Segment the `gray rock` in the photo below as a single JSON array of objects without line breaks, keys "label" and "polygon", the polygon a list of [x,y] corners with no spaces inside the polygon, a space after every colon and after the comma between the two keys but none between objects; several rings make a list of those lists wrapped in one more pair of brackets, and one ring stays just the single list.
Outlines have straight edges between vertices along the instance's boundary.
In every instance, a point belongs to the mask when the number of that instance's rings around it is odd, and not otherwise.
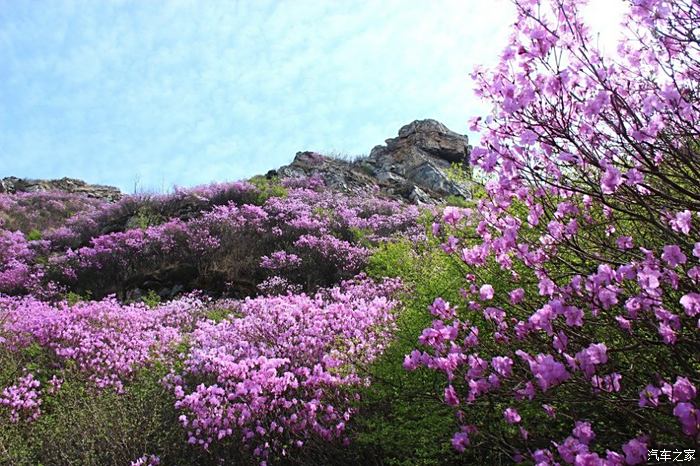
[{"label": "gray rock", "polygon": [[441,202],[444,198],[451,195],[469,198],[470,191],[468,186],[450,180],[445,171],[453,163],[467,164],[470,148],[467,137],[454,132],[435,120],[419,120],[404,126],[399,130],[398,137],[385,140],[387,144],[374,147],[367,158],[351,162],[326,156],[313,152],[298,152],[292,163],[277,170],[276,174],[281,177],[321,176],[328,187],[346,192],[357,193],[378,191],[387,196],[421,204],[433,204]]},{"label": "gray rock", "polygon": [[46,180],[26,179],[14,177],[6,177],[0,180],[0,193],[35,192],[56,190],[85,195],[86,197],[98,198],[113,201],[121,198],[122,194],[118,188],[110,186],[89,184],[81,180],[69,178]]}]

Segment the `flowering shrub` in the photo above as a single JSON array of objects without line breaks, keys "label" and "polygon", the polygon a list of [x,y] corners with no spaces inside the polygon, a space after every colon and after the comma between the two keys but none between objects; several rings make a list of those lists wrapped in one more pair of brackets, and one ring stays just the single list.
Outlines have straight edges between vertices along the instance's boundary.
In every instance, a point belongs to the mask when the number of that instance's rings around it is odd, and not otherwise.
[{"label": "flowering shrub", "polygon": [[82,216],[89,215],[102,209],[109,205],[106,201],[85,196],[78,194],[61,191],[42,191],[11,194],[0,193],[0,227],[12,231],[20,231],[27,235],[33,232],[40,234],[61,226],[72,217],[78,215]]},{"label": "flowering shrub", "polygon": [[99,387],[113,387],[119,391],[123,390],[123,383],[131,378],[137,370],[159,360],[164,361],[181,341],[183,333],[187,328],[192,328],[198,314],[202,314],[204,303],[196,297],[187,297],[161,305],[153,310],[142,304],[122,305],[113,298],[95,302],[80,302],[72,306],[65,303],[53,305],[29,298],[0,298],[0,320],[3,324],[2,332],[8,334],[3,343],[8,348],[16,352],[35,344],[49,352],[61,367],[71,365],[87,375]]},{"label": "flowering shrub", "polygon": [[40,296],[53,296],[58,290],[55,284],[46,282],[43,265],[37,262],[39,257],[45,257],[50,243],[44,240],[28,240],[26,236],[19,231],[12,232],[0,228],[0,293],[21,293],[30,291]]},{"label": "flowering shrub", "polygon": [[[451,443],[460,452],[486,438],[490,448],[541,464],[637,464],[646,461],[646,449],[653,445],[682,448],[698,440],[700,418],[695,390],[700,377],[698,365],[687,363],[697,358],[700,236],[695,220],[700,213],[698,138],[698,16],[696,1],[635,0],[625,21],[629,38],[622,42],[614,59],[598,52],[579,14],[580,0],[515,1],[519,18],[500,64],[491,71],[476,71],[477,93],[495,105],[494,115],[472,126],[482,130],[481,145],[472,150],[471,160],[486,176],[485,196],[474,209],[448,208],[432,231],[443,238],[443,249],[463,263],[468,276],[458,306],[438,298],[429,308],[435,320],[419,337],[420,348],[406,356],[405,367],[411,371],[421,367],[444,374],[444,403],[453,407],[460,426]],[[499,406],[500,422],[478,406]]]},{"label": "flowering shrub", "polygon": [[30,422],[37,419],[41,413],[40,382],[34,378],[33,373],[30,373],[20,378],[17,384],[3,389],[0,398],[0,407],[3,407],[9,411],[9,418],[10,422],[16,423],[20,421]]},{"label": "flowering shrub", "polygon": [[[362,276],[311,296],[304,294],[261,297],[240,302],[229,300],[210,301],[191,295],[150,308],[142,304],[121,304],[113,298],[69,304],[62,302],[52,304],[29,297],[0,297],[0,360],[11,362],[0,371],[0,415],[14,424],[44,422],[42,410],[50,416],[58,409],[56,402],[72,395],[63,395],[68,378],[69,393],[74,393],[77,379],[89,382],[89,390],[99,397],[104,390],[133,398],[133,388],[147,371],[171,371],[162,381],[171,391],[172,420],[176,422],[176,411],[193,447],[208,449],[227,441],[247,445],[260,461],[288,454],[304,445],[344,438],[346,425],[355,413],[353,406],[357,396],[354,389],[370,382],[360,371],[381,354],[393,335],[395,303],[392,297],[401,286],[397,279],[376,283]],[[136,464],[154,464],[159,456],[147,455],[135,460]],[[27,374],[16,380],[12,374],[20,370]],[[50,396],[48,407],[43,403],[45,394]]]},{"label": "flowering shrub", "polygon": [[[258,284],[273,276],[279,276],[308,290],[330,285],[359,273],[366,262],[369,245],[397,235],[417,236],[417,209],[392,201],[356,199],[324,191],[297,188],[289,190],[287,197],[271,197],[262,206],[231,203],[214,207],[189,220],[175,218],[157,225],[96,236],[90,240],[90,245],[50,256],[50,278],[81,291],[88,291],[98,297],[113,293],[123,293],[125,288],[139,282],[169,283],[174,282],[187,287],[222,291],[221,286],[228,282],[238,296],[254,293]],[[360,245],[355,231],[365,231]]]},{"label": "flowering shrub", "polygon": [[388,280],[381,284],[361,278],[311,296],[303,294],[245,299],[234,316],[217,323],[206,321],[201,323],[192,335],[190,351],[183,372],[171,378],[182,425],[189,431],[189,442],[208,448],[211,444],[233,436],[253,450],[260,459],[289,455],[291,450],[317,438],[331,440],[342,436],[353,413],[351,387],[368,382],[358,371],[382,352],[392,334],[395,302],[390,297],[399,287],[398,281]]}]

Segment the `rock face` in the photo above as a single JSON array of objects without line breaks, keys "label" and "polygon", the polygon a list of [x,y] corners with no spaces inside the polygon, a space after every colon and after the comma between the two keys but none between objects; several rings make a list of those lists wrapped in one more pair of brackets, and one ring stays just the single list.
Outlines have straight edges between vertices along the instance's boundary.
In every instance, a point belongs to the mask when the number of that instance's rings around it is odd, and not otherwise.
[{"label": "rock face", "polygon": [[67,178],[47,180],[24,179],[13,177],[7,177],[0,180],[0,193],[33,192],[58,190],[67,192],[81,194],[93,198],[98,198],[113,201],[122,197],[121,191],[116,187],[101,185],[93,185],[77,179]]},{"label": "rock face", "polygon": [[299,152],[292,163],[268,174],[284,177],[317,176],[322,178],[328,187],[342,191],[360,194],[377,189],[390,197],[401,198],[417,204],[435,204],[448,195],[470,198],[469,186],[450,180],[444,171],[453,163],[467,164],[469,148],[467,137],[454,132],[435,120],[417,120],[399,129],[398,137],[386,140],[386,144],[374,147],[368,157],[352,161],[338,159],[311,152]]},{"label": "rock face", "polygon": [[[467,164],[470,148],[467,137],[454,132],[435,120],[428,119],[415,121],[401,128],[396,138],[386,139],[385,144],[374,147],[368,156],[350,161],[323,155],[313,152],[298,152],[291,164],[269,172],[267,176],[292,177],[303,177],[316,176],[322,178],[327,186],[338,191],[360,195],[374,195],[378,194],[419,204],[436,204],[448,196],[458,196],[466,199],[470,198],[470,186],[450,180],[445,171],[453,163]],[[38,180],[7,177],[0,180],[0,193],[30,192],[56,190],[82,194],[91,197],[113,201],[122,198],[122,193],[116,187],[88,184],[78,179],[66,178],[54,180]]]}]

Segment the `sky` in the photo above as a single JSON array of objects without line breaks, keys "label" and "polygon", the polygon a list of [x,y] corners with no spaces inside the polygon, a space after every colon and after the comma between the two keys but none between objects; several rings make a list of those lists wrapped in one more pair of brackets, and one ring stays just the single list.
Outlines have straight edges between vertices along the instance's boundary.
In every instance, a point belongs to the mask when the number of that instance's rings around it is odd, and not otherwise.
[{"label": "sky", "polygon": [[[489,108],[473,96],[469,75],[476,65],[495,65],[516,15],[508,0],[234,0],[228,1],[0,0],[0,177],[59,178],[66,176],[119,187],[124,192],[145,191],[166,192],[171,188],[247,178],[290,163],[298,150],[360,155],[396,135],[400,127],[416,119],[433,118],[466,135],[468,118],[489,113]],[[622,0],[593,0],[586,13],[601,36],[612,41],[623,10]]]}]

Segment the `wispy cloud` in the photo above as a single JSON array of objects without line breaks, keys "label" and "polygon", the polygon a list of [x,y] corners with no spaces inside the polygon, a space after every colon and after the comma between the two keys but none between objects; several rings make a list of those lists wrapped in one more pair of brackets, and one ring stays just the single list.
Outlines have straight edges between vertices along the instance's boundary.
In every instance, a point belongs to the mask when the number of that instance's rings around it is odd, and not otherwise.
[{"label": "wispy cloud", "polygon": [[410,120],[429,117],[439,119],[458,132],[465,132],[468,117],[488,110],[472,96],[468,75],[476,64],[495,62],[515,15],[509,2],[472,0],[302,1],[111,1],[30,1],[0,0],[0,176],[73,177],[116,185],[129,192],[137,179],[142,187],[156,188],[244,178],[289,162],[297,150],[334,150],[351,154],[366,153]]}]

